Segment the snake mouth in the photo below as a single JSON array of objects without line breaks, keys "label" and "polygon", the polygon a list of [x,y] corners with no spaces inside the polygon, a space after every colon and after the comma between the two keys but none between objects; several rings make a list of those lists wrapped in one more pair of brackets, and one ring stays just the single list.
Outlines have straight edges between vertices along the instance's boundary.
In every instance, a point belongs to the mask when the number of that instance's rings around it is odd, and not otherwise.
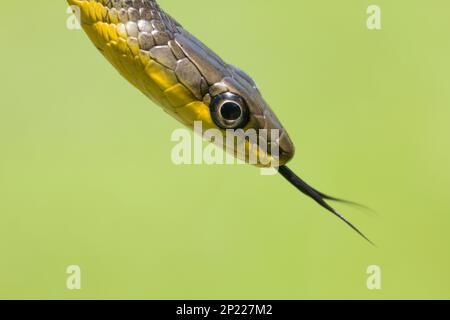
[{"label": "snake mouth", "polygon": [[292,141],[285,130],[284,131],[283,129],[278,142],[279,149],[279,153],[280,163],[283,165],[287,163],[294,157],[295,153],[295,147]]},{"label": "snake mouth", "polygon": [[295,154],[295,147],[292,141],[284,128],[279,129],[275,129],[276,134],[275,136],[271,135],[269,139],[270,139],[268,143],[269,147],[270,155],[273,158],[278,162],[280,166],[287,164],[291,160],[292,160]]},{"label": "snake mouth", "polygon": [[285,165],[294,157],[295,153],[295,148],[290,138],[284,129],[276,129],[275,131],[279,132],[279,135],[275,136],[271,136],[267,142],[267,147],[261,147],[261,143],[263,146],[266,142],[259,140],[260,145],[258,147],[260,152],[259,156],[261,160],[260,166],[273,167],[277,167]]}]

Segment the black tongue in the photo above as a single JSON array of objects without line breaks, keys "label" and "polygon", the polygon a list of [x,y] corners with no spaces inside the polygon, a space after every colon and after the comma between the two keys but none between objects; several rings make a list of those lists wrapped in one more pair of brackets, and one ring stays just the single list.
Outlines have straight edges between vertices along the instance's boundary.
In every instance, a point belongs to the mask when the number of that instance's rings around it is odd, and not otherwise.
[{"label": "black tongue", "polygon": [[281,166],[278,170],[281,175],[300,191],[304,194],[311,198],[324,208],[335,215],[355,231],[366,240],[373,245],[376,245],[367,237],[356,227],[351,223],[342,215],[329,205],[325,200],[330,200],[353,204],[353,202],[348,201],[332,197],[322,193],[318,191],[305,182],[286,166]]}]

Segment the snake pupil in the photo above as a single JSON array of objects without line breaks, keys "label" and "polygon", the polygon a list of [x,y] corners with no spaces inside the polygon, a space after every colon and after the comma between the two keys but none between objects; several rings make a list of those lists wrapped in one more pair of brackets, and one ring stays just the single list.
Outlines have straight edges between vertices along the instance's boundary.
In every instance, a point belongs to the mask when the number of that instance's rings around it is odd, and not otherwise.
[{"label": "snake pupil", "polygon": [[220,111],[221,116],[226,120],[231,121],[237,120],[241,117],[242,113],[241,107],[237,104],[233,102],[227,102],[221,106]]},{"label": "snake pupil", "polygon": [[211,118],[219,128],[224,129],[233,129],[244,128],[248,123],[250,119],[250,113],[248,108],[244,100],[238,95],[230,92],[226,92],[217,95],[211,100],[210,104]]}]

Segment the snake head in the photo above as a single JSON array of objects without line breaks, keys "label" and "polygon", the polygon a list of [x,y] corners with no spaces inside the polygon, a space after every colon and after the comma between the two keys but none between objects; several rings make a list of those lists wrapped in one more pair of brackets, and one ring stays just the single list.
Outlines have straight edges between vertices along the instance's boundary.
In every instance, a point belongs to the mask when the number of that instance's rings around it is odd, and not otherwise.
[{"label": "snake head", "polygon": [[270,147],[269,152],[276,150],[279,163],[283,165],[292,159],[295,153],[295,147],[286,130],[268,104],[264,99],[258,87],[255,82],[250,76],[240,69],[234,66],[228,65],[228,69],[230,70],[231,76],[224,79],[222,83],[226,86],[231,94],[236,95],[242,98],[249,111],[249,127],[258,131],[267,130],[267,139],[265,142],[263,137],[260,137],[259,143],[267,143]]},{"label": "snake head", "polygon": [[218,129],[222,133],[228,134],[233,129],[237,136],[230,151],[228,143],[222,146],[241,160],[263,167],[276,167],[286,164],[294,155],[294,146],[287,133],[262,96],[253,79],[240,69],[226,63],[211,50],[160,8],[155,0],[67,0],[70,4],[80,9],[81,25],[99,50],[117,69],[126,79],[175,118],[189,127],[194,128],[196,122],[201,122],[205,129]]},{"label": "snake head", "polygon": [[211,50],[184,29],[180,29],[179,33],[175,36],[175,40],[184,53],[200,72],[208,85],[208,89],[203,97],[203,102],[209,107],[209,113],[201,120],[210,127],[225,130],[237,130],[241,129],[245,132],[256,132],[258,136],[257,141],[250,139],[245,140],[247,154],[245,158],[238,154],[234,154],[239,158],[246,161],[253,155],[257,155],[258,161],[257,166],[266,167],[284,165],[294,157],[295,147],[288,134],[270,107],[264,99],[254,80],[242,70],[234,66],[227,64]]}]

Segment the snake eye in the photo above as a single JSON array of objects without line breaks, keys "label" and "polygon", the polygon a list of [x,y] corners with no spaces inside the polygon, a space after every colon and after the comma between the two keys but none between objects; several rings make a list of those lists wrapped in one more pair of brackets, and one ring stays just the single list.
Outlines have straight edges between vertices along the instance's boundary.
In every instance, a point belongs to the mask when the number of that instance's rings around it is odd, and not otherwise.
[{"label": "snake eye", "polygon": [[211,115],[213,120],[217,126],[223,129],[236,129],[245,127],[249,121],[249,112],[247,106],[244,101],[241,97],[232,93],[227,92],[218,95],[213,98],[210,105]]}]

